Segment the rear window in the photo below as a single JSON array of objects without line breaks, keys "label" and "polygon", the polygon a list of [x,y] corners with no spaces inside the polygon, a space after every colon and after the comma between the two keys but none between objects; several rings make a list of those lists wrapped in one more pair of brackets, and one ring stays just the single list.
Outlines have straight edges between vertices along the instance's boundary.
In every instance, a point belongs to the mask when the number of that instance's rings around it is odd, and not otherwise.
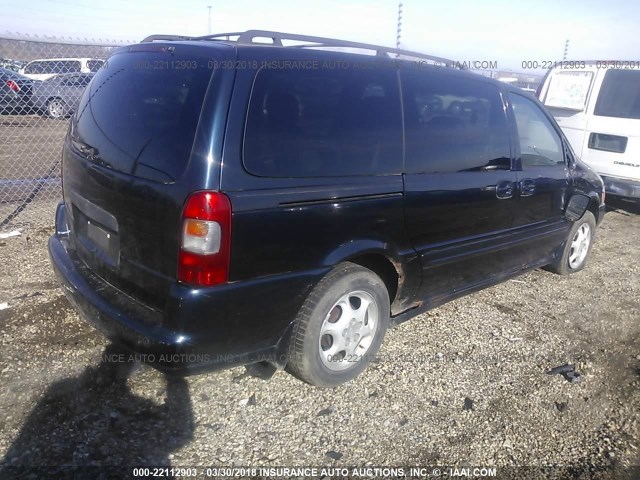
[{"label": "rear window", "polygon": [[601,116],[635,119],[640,119],[640,71],[632,70],[608,70],[602,84],[595,108],[594,114]]},{"label": "rear window", "polygon": [[7,80],[11,79],[16,80],[31,80],[27,77],[16,72],[6,69],[0,69],[0,76],[3,80]]},{"label": "rear window", "polygon": [[109,58],[108,63],[97,72],[82,98],[74,121],[73,140],[80,143],[84,148],[93,148],[99,163],[120,172],[168,183],[175,181],[184,170],[189,158],[202,105],[212,72],[208,66],[210,58],[181,54],[179,45],[172,53],[146,51],[116,54]]},{"label": "rear window", "polygon": [[32,62],[27,65],[23,71],[27,74],[41,74],[44,72],[44,68],[42,63],[40,62]]},{"label": "rear window", "polygon": [[395,174],[401,172],[402,156],[401,110],[396,70],[371,64],[369,68],[331,68],[312,70],[288,68],[277,69],[265,68],[259,71],[255,80],[250,102],[244,140],[244,166],[253,175],[272,177],[318,177]]}]

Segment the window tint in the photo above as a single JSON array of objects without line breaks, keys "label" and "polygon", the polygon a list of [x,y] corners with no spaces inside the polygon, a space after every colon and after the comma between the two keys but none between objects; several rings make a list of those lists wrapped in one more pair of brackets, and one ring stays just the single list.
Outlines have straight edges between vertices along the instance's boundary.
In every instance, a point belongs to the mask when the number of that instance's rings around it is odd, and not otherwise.
[{"label": "window tint", "polygon": [[90,72],[94,73],[97,72],[104,62],[103,60],[88,60],[87,62],[87,66]]},{"label": "window tint", "polygon": [[86,87],[91,80],[91,76],[87,75],[71,75],[61,80],[61,84],[65,86],[82,87]]},{"label": "window tint", "polygon": [[43,73],[43,66],[41,62],[35,62],[28,64],[25,68],[25,73],[28,74],[39,74]]},{"label": "window tint", "polygon": [[404,102],[406,142],[406,169],[408,173],[448,173],[462,171],[485,171],[510,168],[510,156],[509,133],[503,104],[496,86],[480,81],[433,72],[413,72],[401,71]]},{"label": "window tint", "polygon": [[60,60],[56,61],[46,62],[45,67],[47,73],[61,74],[70,73],[76,73],[81,71],[80,61],[72,60]]},{"label": "window tint", "polygon": [[511,93],[510,98],[516,121],[521,152],[521,160],[523,168],[541,166],[564,166],[564,157],[561,139],[544,113],[532,100],[516,94]]},{"label": "window tint", "polygon": [[85,90],[75,116],[72,138],[79,148],[88,146],[96,150],[101,160],[114,170],[137,176],[164,182],[176,180],[184,170],[190,157],[197,125],[205,95],[213,70],[208,68],[178,69],[167,68],[163,69],[143,68],[139,66],[171,61],[207,65],[210,56],[183,53],[177,48],[170,58],[166,53],[150,52],[120,53],[110,57],[108,67],[98,70],[89,88]]},{"label": "window tint", "polygon": [[257,73],[251,97],[246,126],[244,146],[244,167],[252,174],[271,177],[307,177],[392,174],[401,172],[402,152],[401,112],[396,70],[373,67],[357,69],[356,68],[316,70],[279,69],[262,69]]},{"label": "window tint", "polygon": [[594,115],[623,118],[640,119],[640,71],[632,70],[608,70],[602,84],[595,108]]},{"label": "window tint", "polygon": [[92,76],[90,75],[81,75],[76,78],[75,86],[85,87],[88,85],[91,80]]},{"label": "window tint", "polygon": [[12,79],[15,80],[29,80],[29,78],[24,76],[24,75],[18,73],[11,70],[5,69],[0,68],[0,79],[4,80],[4,81]]}]

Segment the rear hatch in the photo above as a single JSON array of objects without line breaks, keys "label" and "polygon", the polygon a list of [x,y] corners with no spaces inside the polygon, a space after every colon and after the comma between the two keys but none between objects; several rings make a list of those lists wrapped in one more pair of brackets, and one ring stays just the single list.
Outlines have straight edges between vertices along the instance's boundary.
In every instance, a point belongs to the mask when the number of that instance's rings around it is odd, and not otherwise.
[{"label": "rear hatch", "polygon": [[142,44],[121,49],[114,53],[96,74],[83,95],[66,139],[63,155],[63,192],[71,227],[71,240],[79,256],[90,269],[118,288],[157,308],[162,308],[169,286],[175,281],[182,209],[186,198],[193,189],[212,188],[210,177],[206,181],[200,173],[207,160],[208,150],[200,147],[203,124],[211,125],[206,118],[211,106],[219,101],[212,61],[221,49],[203,43],[199,45],[185,43],[157,44]]}]

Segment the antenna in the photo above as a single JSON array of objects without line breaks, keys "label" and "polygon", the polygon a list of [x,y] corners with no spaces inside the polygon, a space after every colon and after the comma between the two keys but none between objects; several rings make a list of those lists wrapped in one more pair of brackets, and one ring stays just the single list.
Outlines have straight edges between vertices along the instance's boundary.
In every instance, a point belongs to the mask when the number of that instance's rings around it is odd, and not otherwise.
[{"label": "antenna", "polygon": [[[400,47],[401,40],[402,20],[402,10],[403,6],[402,2],[399,2],[398,7],[397,23],[397,27],[396,48],[399,49]],[[396,54],[396,57],[399,57],[399,54]]]},{"label": "antenna", "polygon": [[211,18],[211,10],[212,6],[210,5],[207,6],[208,10],[208,33],[209,35],[212,33]]}]

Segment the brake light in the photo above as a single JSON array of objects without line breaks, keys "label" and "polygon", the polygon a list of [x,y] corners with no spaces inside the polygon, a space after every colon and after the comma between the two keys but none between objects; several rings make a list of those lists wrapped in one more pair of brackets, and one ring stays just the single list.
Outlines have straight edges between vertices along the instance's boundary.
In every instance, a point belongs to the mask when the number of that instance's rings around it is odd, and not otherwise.
[{"label": "brake light", "polygon": [[179,252],[177,276],[179,281],[193,285],[202,286],[213,286],[227,281],[229,272],[231,225],[231,206],[228,197],[222,193],[209,191],[202,191],[191,194],[185,204],[182,217],[181,243]]},{"label": "brake light", "polygon": [[17,93],[21,92],[20,91],[20,88],[17,83],[13,80],[7,80],[6,83],[7,86],[13,91]]}]

